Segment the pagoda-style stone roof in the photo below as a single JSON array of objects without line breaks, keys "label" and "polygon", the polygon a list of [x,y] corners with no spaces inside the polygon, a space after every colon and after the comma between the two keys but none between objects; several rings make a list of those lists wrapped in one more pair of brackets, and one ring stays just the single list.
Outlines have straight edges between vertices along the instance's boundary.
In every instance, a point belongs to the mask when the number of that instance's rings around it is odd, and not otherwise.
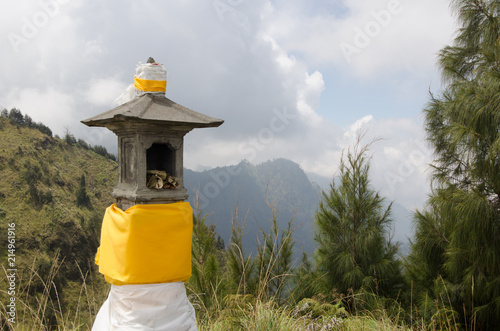
[{"label": "pagoda-style stone roof", "polygon": [[121,122],[135,122],[150,123],[166,125],[178,125],[187,126],[193,128],[218,127],[225,121],[211,117],[197,112],[180,105],[161,94],[146,94],[108,111],[85,120],[81,121],[84,125],[91,126],[107,127],[110,124]]}]

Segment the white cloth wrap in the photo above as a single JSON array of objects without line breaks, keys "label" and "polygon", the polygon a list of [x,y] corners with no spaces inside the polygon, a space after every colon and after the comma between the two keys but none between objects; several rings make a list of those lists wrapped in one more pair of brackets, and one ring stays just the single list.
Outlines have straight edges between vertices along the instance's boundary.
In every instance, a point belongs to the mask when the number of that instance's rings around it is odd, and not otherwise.
[{"label": "white cloth wrap", "polygon": [[[153,80],[166,80],[166,76],[167,72],[163,64],[158,64],[154,65],[149,63],[144,64],[140,63],[137,65],[135,77],[142,79]],[[148,92],[137,90],[133,83],[126,88],[126,90],[114,101],[116,105],[121,105],[145,94],[150,93],[155,93],[164,95],[164,92]]]},{"label": "white cloth wrap", "polygon": [[93,326],[92,331],[131,330],[154,331],[196,331],[197,327],[194,308],[188,300],[183,282],[176,283],[155,284],[135,285],[127,285],[119,286],[111,285],[111,289],[109,295],[97,315]]},{"label": "white cloth wrap", "polygon": [[153,64],[147,63],[145,64],[139,63],[136,69],[136,72],[135,77],[142,79],[151,80],[163,81],[166,80],[166,70],[163,64]]}]

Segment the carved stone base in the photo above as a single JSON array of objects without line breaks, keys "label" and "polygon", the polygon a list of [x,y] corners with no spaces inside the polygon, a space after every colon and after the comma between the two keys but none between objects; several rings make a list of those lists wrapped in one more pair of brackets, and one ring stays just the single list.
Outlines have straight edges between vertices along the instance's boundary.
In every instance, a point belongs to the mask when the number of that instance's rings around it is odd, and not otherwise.
[{"label": "carved stone base", "polygon": [[125,211],[129,208],[137,204],[168,204],[177,202],[181,201],[185,201],[183,200],[160,200],[162,199],[147,201],[132,201],[125,198],[117,198],[116,201],[117,207]]}]

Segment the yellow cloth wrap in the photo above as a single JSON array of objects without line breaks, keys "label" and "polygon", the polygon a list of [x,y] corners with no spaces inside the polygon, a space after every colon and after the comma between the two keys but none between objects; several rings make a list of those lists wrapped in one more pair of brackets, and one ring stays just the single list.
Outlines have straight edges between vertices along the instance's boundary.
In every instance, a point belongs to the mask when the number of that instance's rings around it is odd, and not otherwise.
[{"label": "yellow cloth wrap", "polygon": [[134,80],[134,84],[135,88],[141,91],[148,92],[165,92],[167,83],[166,80],[148,80],[135,77]]},{"label": "yellow cloth wrap", "polygon": [[115,285],[146,284],[152,283],[187,282],[191,276],[191,250],[193,222],[192,217],[192,208],[188,202],[178,202],[169,204],[143,204],[135,205],[124,211],[119,208],[114,204],[107,208],[104,216],[101,233],[101,242],[96,257],[96,263],[99,267],[99,272],[105,275],[106,281]]}]

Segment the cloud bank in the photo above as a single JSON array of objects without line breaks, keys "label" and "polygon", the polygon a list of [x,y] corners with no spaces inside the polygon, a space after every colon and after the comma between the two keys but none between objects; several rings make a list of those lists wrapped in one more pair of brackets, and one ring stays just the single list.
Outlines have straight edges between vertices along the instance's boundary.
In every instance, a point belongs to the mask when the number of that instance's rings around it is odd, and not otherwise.
[{"label": "cloud bank", "polygon": [[[105,145],[110,151],[116,151],[116,136],[104,129],[87,128],[78,121],[113,108],[113,101],[132,82],[136,64],[152,56],[167,67],[167,97],[194,110],[226,120],[221,128],[196,130],[185,136],[185,166],[194,169],[234,164],[244,159],[254,163],[282,157],[298,162],[304,170],[330,177],[335,173],[343,150],[354,141],[357,128],[368,128],[369,136],[385,138],[373,146],[373,183],[391,198],[396,197],[407,207],[421,205],[427,192],[427,165],[430,155],[426,146],[419,112],[424,104],[430,80],[436,76],[435,53],[450,39],[452,28],[446,1],[375,0],[368,4],[359,0],[334,1],[232,0],[159,2],[149,1],[138,2],[65,0],[11,2],[0,15],[0,47],[0,105],[7,108],[17,107],[37,121],[42,121],[60,135],[67,130],[93,144]],[[392,98],[378,95],[381,90]]]}]

